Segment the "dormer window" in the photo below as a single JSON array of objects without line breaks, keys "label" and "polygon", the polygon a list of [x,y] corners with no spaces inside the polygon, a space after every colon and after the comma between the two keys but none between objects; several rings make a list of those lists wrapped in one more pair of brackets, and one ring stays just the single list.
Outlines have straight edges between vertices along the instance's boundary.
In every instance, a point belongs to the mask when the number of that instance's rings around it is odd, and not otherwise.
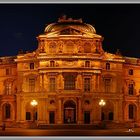
[{"label": "dormer window", "polygon": [[106,63],[106,70],[110,70],[110,63]]},{"label": "dormer window", "polygon": [[30,69],[34,69],[34,63],[30,63]]},{"label": "dormer window", "polygon": [[133,75],[133,69],[129,69],[129,75]]}]

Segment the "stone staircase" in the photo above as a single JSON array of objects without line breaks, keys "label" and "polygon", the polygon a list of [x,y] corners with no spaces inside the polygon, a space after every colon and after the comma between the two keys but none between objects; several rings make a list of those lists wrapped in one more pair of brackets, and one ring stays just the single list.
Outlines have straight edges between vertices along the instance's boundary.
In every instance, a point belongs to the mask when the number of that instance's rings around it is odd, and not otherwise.
[{"label": "stone staircase", "polygon": [[95,129],[99,129],[99,126],[95,125],[87,124],[39,124],[37,128],[42,129],[85,129],[90,130]]}]

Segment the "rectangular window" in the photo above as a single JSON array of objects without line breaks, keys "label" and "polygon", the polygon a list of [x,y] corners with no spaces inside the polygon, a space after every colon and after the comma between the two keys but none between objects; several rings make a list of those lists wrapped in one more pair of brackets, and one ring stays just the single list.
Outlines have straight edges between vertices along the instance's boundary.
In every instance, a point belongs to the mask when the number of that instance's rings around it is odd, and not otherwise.
[{"label": "rectangular window", "polygon": [[129,75],[133,75],[133,69],[130,69],[129,71]]},{"label": "rectangular window", "polygon": [[90,92],[90,78],[85,78],[84,81],[84,91],[86,92]]},{"label": "rectangular window", "polygon": [[106,63],[106,70],[110,70],[110,63]]},{"label": "rectangular window", "polygon": [[34,69],[34,63],[30,63],[30,69]]},{"label": "rectangular window", "polygon": [[129,95],[133,95],[133,88],[134,90],[133,84],[129,84]]},{"label": "rectangular window", "polygon": [[54,61],[50,61],[50,67],[54,67],[55,66],[55,62]]},{"label": "rectangular window", "polygon": [[110,92],[111,83],[111,79],[105,79],[105,92]]},{"label": "rectangular window", "polygon": [[50,91],[55,91],[56,89],[56,85],[55,78],[50,78]]},{"label": "rectangular window", "polygon": [[35,79],[34,78],[30,78],[29,81],[29,92],[35,92]]},{"label": "rectangular window", "polygon": [[90,61],[85,61],[85,67],[90,67]]},{"label": "rectangular window", "polygon": [[6,75],[10,75],[10,69],[8,68],[6,68]]},{"label": "rectangular window", "polygon": [[12,83],[6,83],[5,88],[6,95],[10,95],[12,92]]},{"label": "rectangular window", "polygon": [[26,120],[31,120],[31,113],[30,112],[26,112]]},{"label": "rectangular window", "polygon": [[54,124],[55,122],[55,112],[54,111],[50,111],[49,114],[49,122],[50,124]]},{"label": "rectangular window", "polygon": [[84,123],[86,124],[90,124],[90,111],[84,111]]},{"label": "rectangular window", "polygon": [[66,75],[64,78],[64,89],[67,90],[74,90],[75,88],[75,77],[72,75]]},{"label": "rectangular window", "polygon": [[129,105],[129,119],[133,119],[134,117],[134,109],[133,105]]},{"label": "rectangular window", "polygon": [[11,111],[10,107],[11,109],[10,104],[6,104],[5,109],[5,118],[8,119],[10,118],[10,109]]}]

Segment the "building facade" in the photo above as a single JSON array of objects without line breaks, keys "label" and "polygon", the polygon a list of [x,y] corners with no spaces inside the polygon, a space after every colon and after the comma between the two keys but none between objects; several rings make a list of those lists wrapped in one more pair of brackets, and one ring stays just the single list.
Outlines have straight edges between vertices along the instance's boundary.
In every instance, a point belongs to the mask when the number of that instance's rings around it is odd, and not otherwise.
[{"label": "building facade", "polygon": [[[103,37],[97,34],[95,29],[92,25],[84,23],[81,19],[75,20],[71,18],[62,17],[55,23],[47,25],[43,33],[37,37],[38,42],[38,46],[36,50],[32,52],[25,52],[27,53],[19,52],[18,56],[2,57],[0,59],[0,122],[6,122],[7,125],[13,127],[19,124],[25,124],[27,125],[34,121],[38,124],[98,124],[102,120],[117,123],[125,123],[129,121],[135,121],[138,125],[140,121],[140,64],[140,59],[136,58],[122,56],[119,52],[115,54],[108,53],[103,50],[102,45]],[[100,107],[99,103],[102,98],[106,104]],[[32,106],[30,102],[34,100],[37,102],[37,106]]]}]

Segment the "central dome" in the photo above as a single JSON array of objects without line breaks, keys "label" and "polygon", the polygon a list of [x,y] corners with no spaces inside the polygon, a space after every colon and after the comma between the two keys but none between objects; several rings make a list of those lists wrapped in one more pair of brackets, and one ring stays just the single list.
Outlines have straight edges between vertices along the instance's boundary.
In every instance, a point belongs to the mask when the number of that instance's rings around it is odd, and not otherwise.
[{"label": "central dome", "polygon": [[71,28],[81,31],[90,33],[95,34],[96,32],[95,28],[91,25],[89,24],[84,23],[83,24],[82,19],[74,20],[71,18],[66,19],[66,17],[61,17],[63,18],[59,18],[57,23],[54,23],[50,24],[46,27],[44,32],[47,33],[55,32],[58,31],[62,30],[66,28]]}]

